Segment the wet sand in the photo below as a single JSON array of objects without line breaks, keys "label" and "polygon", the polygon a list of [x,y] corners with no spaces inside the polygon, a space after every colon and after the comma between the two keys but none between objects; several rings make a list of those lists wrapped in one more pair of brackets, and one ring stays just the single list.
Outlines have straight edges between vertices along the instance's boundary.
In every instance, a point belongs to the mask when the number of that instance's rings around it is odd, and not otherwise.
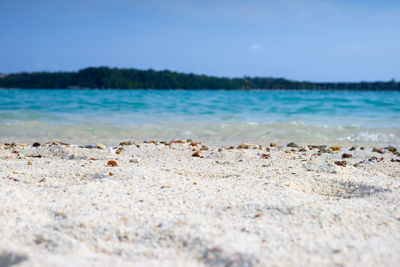
[{"label": "wet sand", "polygon": [[22,266],[122,266],[275,266],[365,265],[396,266],[400,265],[400,163],[399,148],[360,149],[319,147],[271,146],[266,144],[262,147],[246,144],[229,148],[207,147],[201,144],[176,142],[171,144],[126,142],[114,147],[98,146],[82,147],[60,143],[51,143],[34,147],[15,144],[0,147],[0,266],[18,263]]}]

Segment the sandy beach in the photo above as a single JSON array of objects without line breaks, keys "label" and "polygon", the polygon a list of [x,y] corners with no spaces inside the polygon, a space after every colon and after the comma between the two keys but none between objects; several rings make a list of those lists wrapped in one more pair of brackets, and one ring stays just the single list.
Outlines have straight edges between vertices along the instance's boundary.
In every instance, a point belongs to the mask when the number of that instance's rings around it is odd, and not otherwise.
[{"label": "sandy beach", "polygon": [[195,142],[139,142],[127,141],[112,147],[101,145],[83,146],[54,142],[39,145],[9,144],[0,146],[0,266],[18,265],[24,266],[280,266],[398,266],[400,262],[400,164],[399,148],[389,147],[347,147],[302,146],[282,144],[271,145],[231,144],[235,147],[211,147]]}]

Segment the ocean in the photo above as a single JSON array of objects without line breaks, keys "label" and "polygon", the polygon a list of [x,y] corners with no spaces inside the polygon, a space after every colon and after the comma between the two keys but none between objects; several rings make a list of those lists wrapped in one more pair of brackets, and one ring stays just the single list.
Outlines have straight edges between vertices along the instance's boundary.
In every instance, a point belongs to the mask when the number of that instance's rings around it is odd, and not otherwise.
[{"label": "ocean", "polygon": [[0,142],[43,142],[56,140],[80,144],[89,144],[100,142],[107,144],[115,144],[123,140],[152,140],[193,139],[214,145],[226,145],[247,142],[266,145],[271,142],[282,143],[294,141],[303,144],[380,145],[400,145],[400,92],[376,91],[309,91],[255,90],[251,91],[233,90],[71,90],[4,89],[0,91]]}]

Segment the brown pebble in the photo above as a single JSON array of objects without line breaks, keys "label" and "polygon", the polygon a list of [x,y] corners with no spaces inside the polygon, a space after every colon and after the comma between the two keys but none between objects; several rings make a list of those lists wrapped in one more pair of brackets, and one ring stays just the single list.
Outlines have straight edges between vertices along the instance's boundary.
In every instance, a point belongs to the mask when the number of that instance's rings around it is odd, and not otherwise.
[{"label": "brown pebble", "polygon": [[390,147],[388,150],[388,151],[394,153],[392,152],[397,152],[397,149],[394,147]]},{"label": "brown pebble", "polygon": [[270,157],[270,155],[268,154],[261,154],[261,158],[265,159],[269,159]]},{"label": "brown pebble", "polygon": [[196,152],[192,154],[192,157],[201,157],[201,153],[198,149]]},{"label": "brown pebble", "polygon": [[122,152],[124,149],[120,147],[120,149],[119,147],[115,153],[118,154],[122,153]]},{"label": "brown pebble", "polygon": [[29,162],[26,164],[31,165],[34,163],[32,161],[27,161]]},{"label": "brown pebble", "polygon": [[233,146],[231,146],[226,149],[230,150],[235,149],[235,147]]},{"label": "brown pebble", "polygon": [[372,150],[372,152],[374,152],[382,154],[384,153],[382,150],[374,147]]},{"label": "brown pebble", "polygon": [[193,141],[189,144],[192,146],[197,146],[201,144],[198,142]]},{"label": "brown pebble", "polygon": [[252,145],[247,143],[242,143],[244,144],[241,144],[236,148],[241,149],[250,149]]},{"label": "brown pebble", "polygon": [[117,162],[113,160],[109,160],[111,161],[108,161],[107,166],[112,166],[113,167],[117,166]]},{"label": "brown pebble", "polygon": [[347,162],[345,161],[335,161],[334,163],[339,166],[345,167],[347,164]]},{"label": "brown pebble", "polygon": [[352,154],[344,153],[343,155],[342,153],[342,158],[352,158]]},{"label": "brown pebble", "polygon": [[298,145],[293,142],[292,142],[286,145],[288,146],[286,147],[299,148],[299,145]]},{"label": "brown pebble", "polygon": [[205,151],[209,151],[210,150],[208,146],[204,145],[202,145],[201,148],[201,150]]},{"label": "brown pebble", "polygon": [[277,144],[272,142],[271,144],[270,142],[270,147],[276,147],[277,145]]},{"label": "brown pebble", "polygon": [[111,176],[115,175],[111,172],[109,172],[109,175]]},{"label": "brown pebble", "polygon": [[340,151],[341,149],[341,147],[339,146],[334,146],[329,148],[333,151]]},{"label": "brown pebble", "polygon": [[285,153],[289,154],[289,153],[293,152],[290,150],[285,150]]},{"label": "brown pebble", "polygon": [[258,218],[263,216],[263,214],[261,213],[257,214],[253,217],[255,218]]}]

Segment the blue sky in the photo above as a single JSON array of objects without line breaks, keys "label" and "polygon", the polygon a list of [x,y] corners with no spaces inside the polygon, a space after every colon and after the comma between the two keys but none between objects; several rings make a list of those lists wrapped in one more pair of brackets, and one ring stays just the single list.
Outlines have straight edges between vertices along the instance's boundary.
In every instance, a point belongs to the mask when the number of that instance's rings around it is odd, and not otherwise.
[{"label": "blue sky", "polygon": [[364,81],[400,79],[400,1],[302,0],[217,0],[185,1],[173,0],[155,1],[115,0],[111,1],[93,0],[70,1],[62,0],[0,0],[0,72],[76,70],[89,66],[104,66],[146,69],[168,69],[183,72],[233,77],[249,76],[282,77],[299,80],[324,81]]}]

